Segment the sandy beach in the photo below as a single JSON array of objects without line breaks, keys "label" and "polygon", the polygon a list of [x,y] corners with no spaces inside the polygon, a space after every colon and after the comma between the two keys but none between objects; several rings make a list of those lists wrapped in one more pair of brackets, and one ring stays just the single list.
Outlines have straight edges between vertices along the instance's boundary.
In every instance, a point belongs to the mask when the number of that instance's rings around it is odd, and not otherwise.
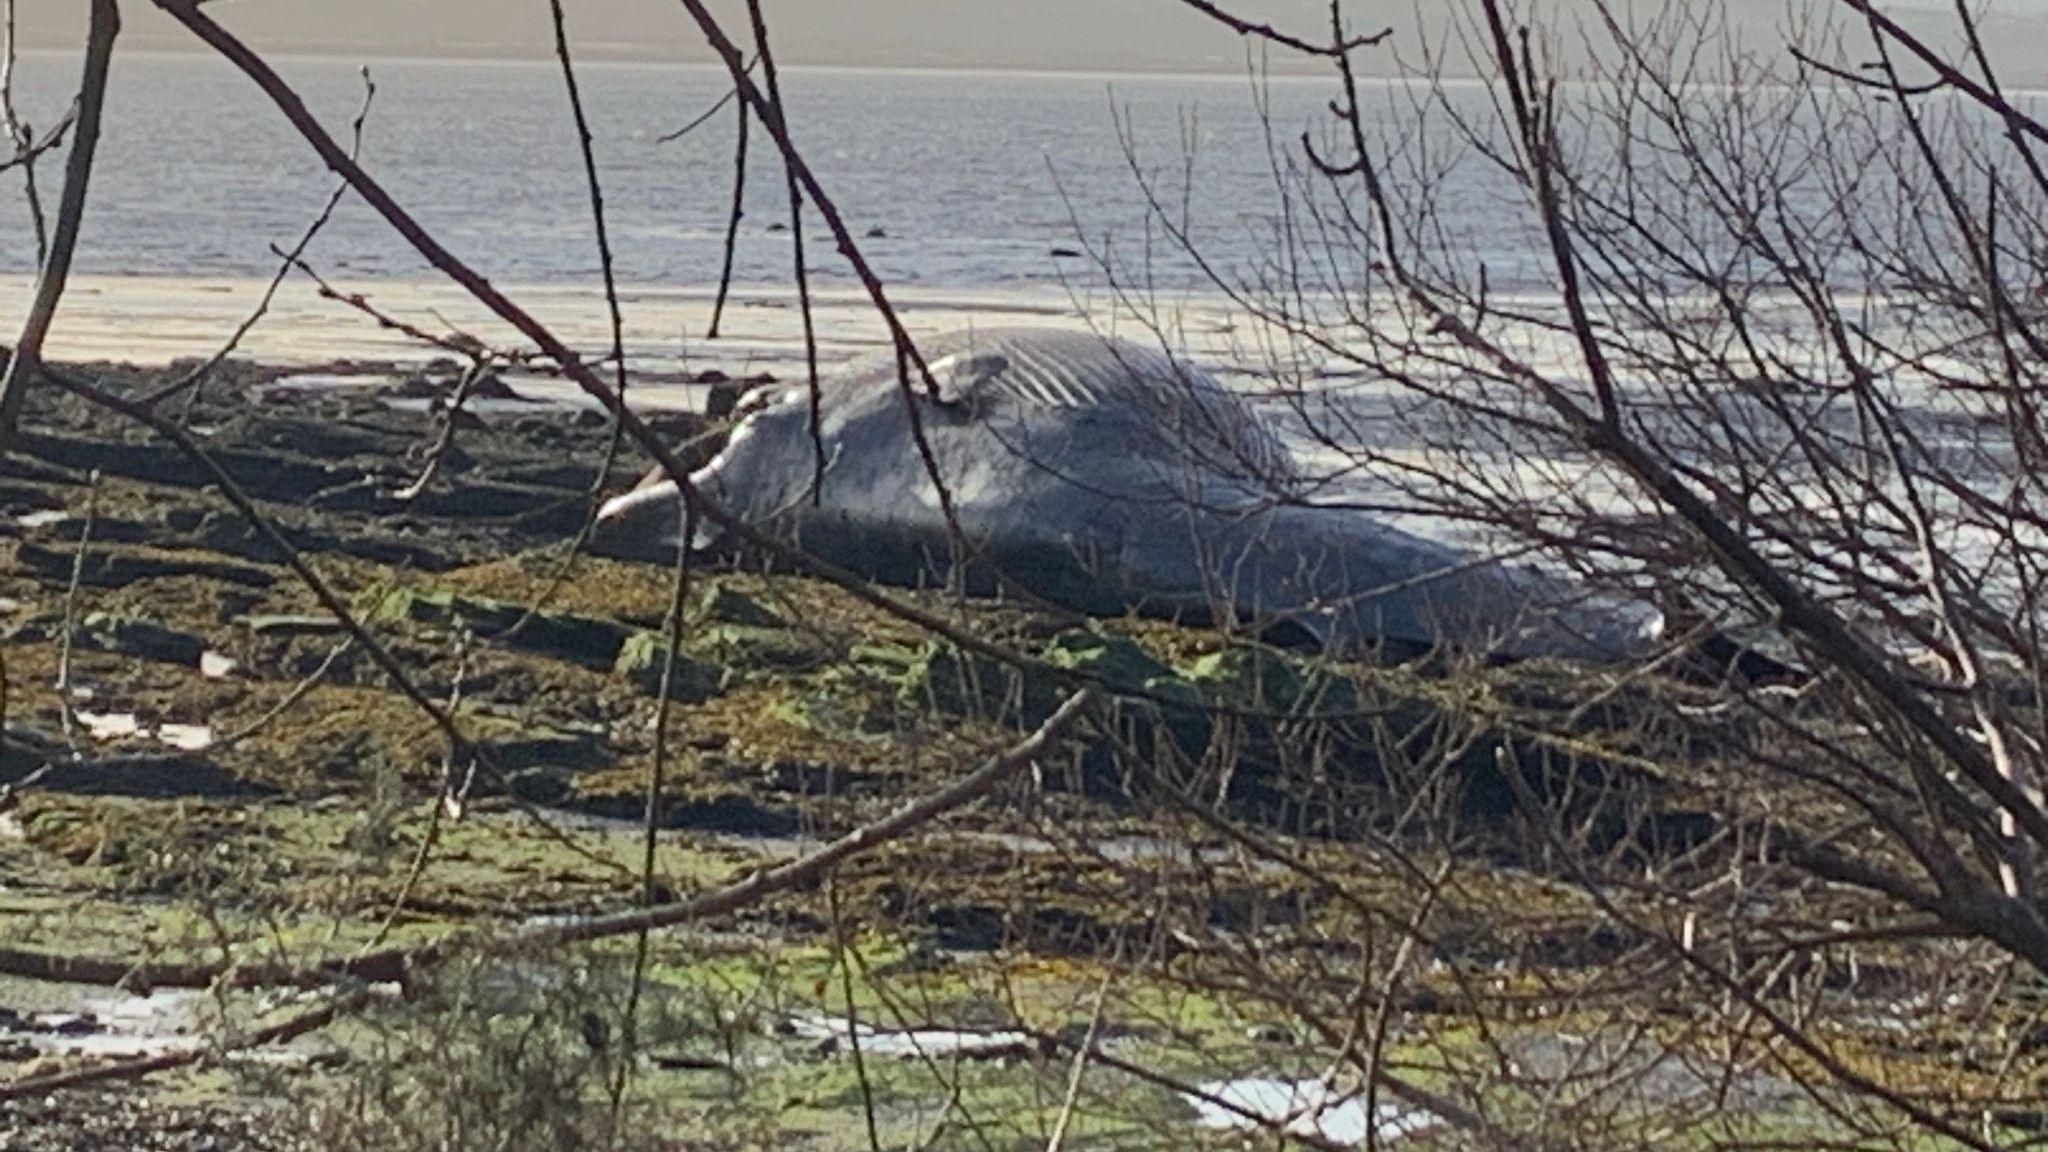
[{"label": "sandy beach", "polygon": [[[68,290],[47,354],[58,360],[121,362],[147,367],[214,355],[261,301],[268,281],[252,277],[139,277],[75,276]],[[638,370],[660,374],[717,368],[735,374],[801,372],[803,353],[801,317],[794,291],[786,286],[734,287],[719,340],[704,339],[716,299],[716,286],[678,287],[626,286],[620,292],[628,359]],[[381,326],[364,312],[323,295],[311,282],[294,276],[283,284],[266,316],[239,345],[237,359],[273,365],[311,367],[346,361],[423,362],[448,355],[440,348]],[[914,336],[967,327],[1019,326],[1140,332],[1134,312],[1109,298],[1040,287],[1012,289],[892,289],[890,298]],[[504,352],[522,349],[518,335],[447,280],[334,282],[337,292],[360,296],[387,315],[439,336],[467,333]],[[594,277],[588,284],[501,284],[506,293],[570,343],[601,356],[610,341],[606,302]],[[856,290],[827,288],[813,294],[821,358],[827,366],[889,347],[886,327],[867,296]],[[1199,356],[1228,361],[1234,324],[1227,300],[1188,294],[1161,307],[1179,325],[1173,337]],[[0,322],[13,328],[33,289],[32,277],[0,275]]]}]

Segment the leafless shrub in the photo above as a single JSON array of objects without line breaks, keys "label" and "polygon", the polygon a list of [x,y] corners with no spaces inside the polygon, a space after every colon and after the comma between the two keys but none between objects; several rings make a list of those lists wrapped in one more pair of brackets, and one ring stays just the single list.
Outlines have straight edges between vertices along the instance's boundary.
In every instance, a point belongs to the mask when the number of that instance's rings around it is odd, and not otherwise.
[{"label": "leafless shrub", "polygon": [[[1797,30],[1795,51],[1744,51],[1701,5],[1640,17],[1602,3],[1584,25],[1544,25],[1496,0],[1480,0],[1388,90],[1368,89],[1357,59],[1402,43],[1348,29],[1340,2],[1323,33],[1277,28],[1192,0],[1193,14],[1333,68],[1334,115],[1301,135],[1269,119],[1276,201],[1267,260],[1213,275],[1254,326],[1242,352],[1268,361],[1266,396],[1315,450],[1308,476],[1269,477],[1271,498],[1454,522],[1484,546],[1666,610],[1664,648],[1631,667],[1496,666],[1454,651],[1376,668],[1217,636],[1206,691],[1055,666],[1022,633],[992,640],[959,605],[933,609],[811,562],[827,583],[929,641],[923,696],[883,723],[1037,730],[961,776],[760,870],[672,886],[659,867],[670,692],[663,688],[638,866],[605,860],[613,905],[422,941],[389,939],[459,811],[439,789],[395,899],[349,913],[379,927],[361,950],[261,964],[92,970],[160,984],[308,984],[334,990],[296,1016],[222,1040],[222,1052],[364,1017],[376,1042],[338,1091],[317,1092],[316,1133],[330,1147],[669,1147],[668,1112],[634,1088],[650,1044],[758,1033],[820,1006],[858,1079],[835,1103],[879,1147],[888,1092],[917,1102],[911,1143],[1071,1145],[1229,1103],[1216,1085],[1249,1070],[1301,1078],[1331,1100],[1405,1118],[1373,1138],[1548,1149],[1664,1145],[2003,1146],[2042,1108],[2035,981],[2048,966],[2048,929],[2033,876],[2048,842],[2039,625],[2043,217],[2047,128],[2004,94],[1963,11],[1967,60],[1951,64],[1862,2]],[[687,485],[684,463],[627,405],[623,329],[605,250],[610,354],[586,358],[440,244],[301,105],[287,83],[192,0],[158,3],[255,81],[352,191],[525,340],[608,410],[627,439]],[[814,938],[810,989],[775,987],[772,1014],[742,993],[679,1025],[649,988],[656,932],[741,915]],[[927,367],[795,142],[759,3],[748,7],[754,63],[702,4],[684,4],[730,71],[740,112],[782,155],[792,220],[818,211],[889,321],[903,389],[931,383]],[[432,728],[447,775],[503,778],[461,707],[389,646],[223,469],[206,462],[220,490]],[[259,907],[287,878],[213,848],[195,822],[131,838],[133,885],[197,905]],[[867,1055],[879,1029],[942,1019],[1002,1034],[1001,1059],[1023,1068],[992,1116],[965,1099],[983,1070],[921,1052],[887,1066]],[[207,446],[145,404],[53,368],[57,384],[209,461]],[[0,1099],[201,1064],[215,1051],[51,1073],[0,1090]],[[355,852],[396,847],[403,799],[380,777],[347,840]],[[605,207],[561,4],[551,9],[599,236]],[[75,243],[98,110],[84,103],[54,249]],[[1181,190],[1143,179],[1154,229],[1200,258]],[[992,835],[912,839],[973,804],[1007,821]],[[1492,196],[1504,245],[1458,231],[1457,197]],[[1044,971],[949,976],[953,953],[1032,958]],[[1331,1139],[1237,1104],[1243,1128],[1319,1147]],[[47,329],[63,284],[55,258],[30,321]],[[529,807],[521,814],[586,863],[598,855]],[[686,568],[665,621],[672,654],[685,632]],[[45,371],[32,330],[9,380]],[[1576,74],[1557,64],[1574,36],[1595,46]],[[1476,66],[1483,86],[1447,82],[1447,56]],[[747,532],[694,492],[690,513]],[[386,980],[414,999],[392,1007],[369,989]],[[816,348],[806,311],[807,381],[816,397]],[[634,937],[630,967],[605,942]],[[1172,351],[1172,318],[1148,317]]]}]

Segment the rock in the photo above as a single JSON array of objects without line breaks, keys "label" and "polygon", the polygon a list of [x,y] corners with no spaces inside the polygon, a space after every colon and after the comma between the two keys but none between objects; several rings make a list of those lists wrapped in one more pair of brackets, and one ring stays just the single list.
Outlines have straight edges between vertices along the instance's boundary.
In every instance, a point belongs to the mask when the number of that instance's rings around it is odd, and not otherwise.
[{"label": "rock", "polygon": [[728,419],[733,415],[745,393],[745,388],[729,383],[721,383],[713,386],[707,396],[705,403],[705,414],[708,419],[715,421],[722,421]]},{"label": "rock", "polygon": [[[81,583],[95,587],[125,587],[143,580],[177,576],[192,576],[250,587],[266,587],[275,581],[274,572],[257,567],[218,561],[202,561],[138,552],[108,552],[96,548],[89,550],[79,569]],[[16,564],[49,583],[69,583],[75,560],[75,550],[53,550],[23,541],[16,549]]]},{"label": "rock", "polygon": [[689,379],[690,383],[712,386],[726,385],[732,383],[732,378],[724,371],[714,368],[701,370]]},{"label": "rock", "polygon": [[1253,646],[1235,646],[1199,658],[1185,670],[1185,679],[1209,700],[1241,708],[1297,715],[1307,718],[1356,712],[1359,706],[1356,690],[1348,680],[1277,651]]},{"label": "rock", "polygon": [[83,1036],[96,1034],[104,1030],[96,1016],[89,1012],[57,1014],[35,1018],[31,1026],[32,1030],[55,1036]]},{"label": "rock", "polygon": [[906,708],[933,711],[947,716],[1000,711],[1012,678],[1006,668],[991,659],[967,656],[950,642],[934,640],[915,648],[869,646],[856,649],[855,658],[886,669],[885,674],[897,681],[897,701]]},{"label": "rock", "polygon": [[[16,747],[27,734],[11,730],[7,748],[0,750],[0,777],[15,778],[47,763],[51,771],[39,781],[39,787],[48,792],[85,796],[114,796],[138,798],[186,798],[229,799],[250,798],[275,794],[271,788],[244,780],[202,756],[157,751],[141,754],[106,753],[88,762],[77,762],[59,753],[58,758],[36,757],[32,768],[29,757],[20,756]],[[49,747],[61,750],[61,741],[36,741]]]},{"label": "rock", "polygon": [[687,638],[686,644],[689,651],[733,670],[736,674],[809,672],[833,660],[839,654],[836,648],[819,640],[814,634],[778,627],[765,628],[726,624],[711,624],[694,630]]},{"label": "rock", "polygon": [[470,399],[519,401],[524,399],[495,372],[485,372],[471,383],[468,392]]},{"label": "rock", "polygon": [[196,667],[208,647],[203,639],[147,620],[104,613],[91,613],[84,619],[74,637],[74,642],[82,647],[155,661]]},{"label": "rock", "polygon": [[522,606],[439,591],[403,590],[385,599],[376,613],[381,620],[405,620],[437,627],[468,627],[477,638],[484,641],[601,670],[613,669],[633,629],[610,621],[550,612],[530,613]]},{"label": "rock", "polygon": [[424,376],[409,377],[391,388],[389,394],[394,397],[404,399],[436,399],[445,394],[453,381],[446,377]]},{"label": "rock", "polygon": [[[743,836],[780,837],[795,835],[803,830],[803,820],[793,808],[763,804],[757,797],[743,793],[728,793],[712,796],[665,796],[661,808],[661,827],[672,829],[689,829]],[[645,813],[645,797],[638,793],[607,795],[581,795],[554,773],[524,772],[513,775],[513,791],[524,799],[606,818],[640,821]]]},{"label": "rock", "polygon": [[253,636],[289,639],[294,637],[337,635],[344,630],[340,621],[334,617],[322,615],[297,615],[265,614],[245,616],[239,621]]},{"label": "rock", "polygon": [[[648,695],[660,694],[669,646],[665,637],[659,633],[642,631],[629,636],[620,649],[613,670]],[[669,695],[671,700],[682,703],[700,703],[713,697],[725,688],[726,670],[677,653],[670,679]]]},{"label": "rock", "polygon": [[1049,254],[1054,259],[1080,259],[1084,254],[1080,251],[1070,247],[1062,246],[1055,246],[1050,249]]},{"label": "rock", "polygon": [[521,726],[516,733],[498,737],[487,737],[481,742],[492,762],[507,772],[543,771],[554,775],[611,766],[615,761],[604,740],[594,734]]},{"label": "rock", "polygon": [[1070,629],[1055,635],[1040,656],[1046,662],[1060,668],[1086,672],[1112,688],[1141,689],[1151,681],[1174,679],[1173,670],[1152,657],[1128,638],[1082,629]]},{"label": "rock", "polygon": [[612,418],[602,410],[591,408],[577,410],[570,420],[572,426],[582,429],[598,429],[608,427]]},{"label": "rock", "polygon": [[[460,431],[480,432],[488,430],[488,424],[473,411],[467,408],[456,410],[446,403],[438,399],[429,405],[429,414],[451,423]],[[459,467],[462,462],[455,459],[459,454],[458,448],[444,458],[444,464],[453,464]]]},{"label": "rock", "polygon": [[714,621],[756,628],[780,628],[786,623],[780,615],[751,596],[733,589],[726,581],[713,581],[704,591],[697,601],[692,616],[696,621]]},{"label": "rock", "polygon": [[706,419],[699,414],[688,412],[656,412],[643,417],[643,422],[654,432],[670,443],[679,443],[692,439],[706,430]]},{"label": "rock", "polygon": [[780,234],[789,232],[789,225],[778,221],[768,225],[766,231],[772,234]]},{"label": "rock", "polygon": [[868,229],[865,234],[865,238],[870,239],[885,239],[889,237],[889,234],[885,228],[879,226],[875,226]]}]

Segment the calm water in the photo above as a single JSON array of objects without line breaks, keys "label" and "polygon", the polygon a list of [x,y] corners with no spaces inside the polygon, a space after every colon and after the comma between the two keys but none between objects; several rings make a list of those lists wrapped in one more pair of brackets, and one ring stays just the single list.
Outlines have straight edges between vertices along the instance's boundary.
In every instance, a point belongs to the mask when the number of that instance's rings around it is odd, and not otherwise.
[{"label": "calm water", "polygon": [[[949,286],[1044,285],[1086,275],[1083,262],[1054,260],[1051,248],[1112,234],[1124,255],[1141,254],[1144,200],[1118,136],[1117,116],[1128,115],[1148,166],[1179,182],[1183,138],[1198,143],[1196,226],[1206,249],[1228,266],[1249,268],[1269,236],[1275,205],[1273,174],[1250,83],[1246,78],[1097,78],[1051,75],[796,71],[787,78],[799,140],[860,233],[878,227],[888,234],[863,245],[891,281]],[[97,273],[268,274],[268,244],[293,239],[325,198],[332,180],[249,82],[212,58],[133,55],[120,59],[81,267]],[[596,267],[584,187],[560,76],[551,63],[377,62],[370,66],[378,88],[365,151],[368,164],[443,241],[495,277],[528,282],[587,276]],[[584,71],[624,279],[641,284],[703,284],[716,280],[729,201],[734,118],[730,108],[680,143],[657,142],[726,92],[724,73],[697,68],[605,65]],[[340,275],[419,276],[423,268],[361,205],[350,205],[313,250],[316,265]],[[758,129],[739,278],[761,283],[787,276],[788,239],[767,229],[786,214],[781,178]],[[288,58],[278,64],[337,135],[343,135],[363,95],[355,62]],[[26,58],[21,81],[32,120],[52,122],[76,82],[71,60],[45,54]],[[1328,84],[1275,80],[1269,98],[1283,147],[1321,117]],[[0,271],[30,271],[29,226],[11,173],[0,181]],[[1167,287],[1195,281],[1191,268],[1161,253],[1155,271]],[[1489,205],[1475,195],[1465,216],[1482,232]],[[824,274],[846,274],[826,251]]]}]

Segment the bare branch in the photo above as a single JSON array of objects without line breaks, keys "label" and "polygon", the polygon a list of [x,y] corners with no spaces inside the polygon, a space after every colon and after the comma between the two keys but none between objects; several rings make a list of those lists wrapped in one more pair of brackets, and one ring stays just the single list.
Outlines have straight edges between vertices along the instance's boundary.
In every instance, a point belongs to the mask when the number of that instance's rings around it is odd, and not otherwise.
[{"label": "bare branch", "polygon": [[1181,3],[1243,36],[1265,40],[1303,54],[1319,57],[1335,58],[1361,48],[1375,46],[1387,40],[1392,34],[1391,27],[1370,35],[1344,37],[1332,44],[1319,44],[1285,33],[1270,25],[1238,17],[1210,0],[1180,0]]},{"label": "bare branch", "polygon": [[76,134],[66,165],[66,177],[52,243],[39,271],[35,293],[4,375],[0,377],[0,443],[14,436],[28,392],[40,375],[43,347],[65,290],[82,225],[101,127],[114,44],[122,26],[116,0],[93,0],[81,83]]}]

